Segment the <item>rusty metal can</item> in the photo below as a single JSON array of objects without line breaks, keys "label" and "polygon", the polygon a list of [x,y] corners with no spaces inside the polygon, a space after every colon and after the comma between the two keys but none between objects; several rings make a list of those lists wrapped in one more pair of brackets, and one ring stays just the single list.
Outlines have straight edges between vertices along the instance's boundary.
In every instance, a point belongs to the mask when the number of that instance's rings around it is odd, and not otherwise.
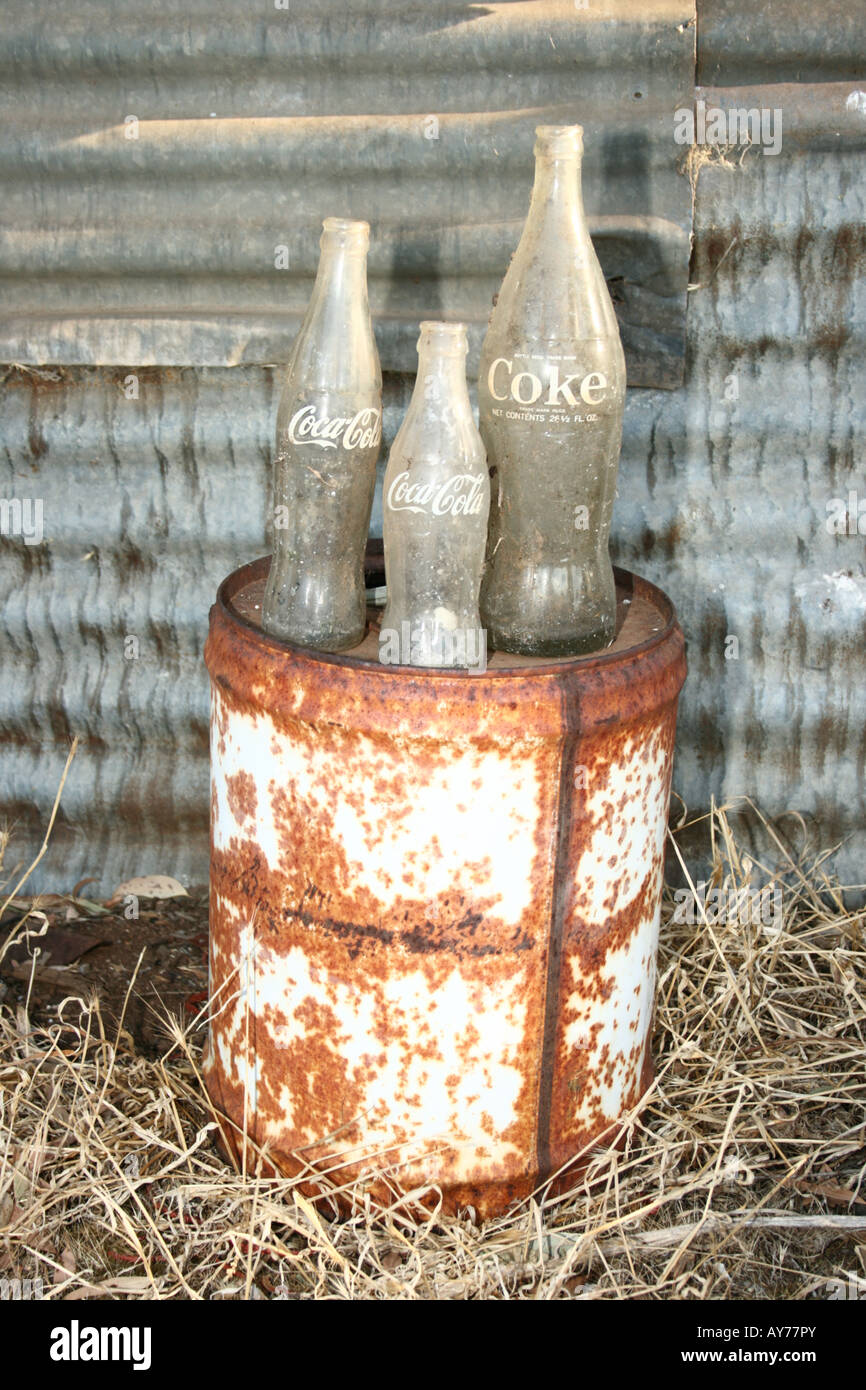
[{"label": "rusty metal can", "polygon": [[286,645],[262,633],[260,616],[267,558],[229,575],[212,610],[205,656],[212,683],[211,1021],[204,1076],[229,1134],[249,1136],[278,1171],[358,1184],[382,1196],[435,1183],[447,1208],[471,1204],[482,1217],[498,1213],[604,1137],[645,1090],[652,1073],[649,1044],[677,699],[685,674],[684,641],[669,600],[648,581],[617,571],[617,637],[604,653],[556,661],[495,653],[485,672],[433,672],[378,664],[375,624],[352,655],[327,655]]}]

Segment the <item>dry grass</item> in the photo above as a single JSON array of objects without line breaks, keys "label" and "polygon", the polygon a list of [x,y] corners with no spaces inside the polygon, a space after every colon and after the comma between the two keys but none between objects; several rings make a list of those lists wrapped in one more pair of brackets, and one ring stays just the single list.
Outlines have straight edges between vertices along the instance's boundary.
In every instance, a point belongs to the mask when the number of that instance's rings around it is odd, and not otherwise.
[{"label": "dry grass", "polygon": [[673,894],[668,892],[661,940],[655,1044],[657,1079],[639,1107],[624,1120],[625,1148],[599,1153],[568,1197],[544,1195],[480,1229],[469,1214],[450,1219],[397,1196],[389,1209],[374,1208],[359,1190],[353,1217],[336,1217],[327,1197],[314,1205],[289,1182],[236,1174],[212,1146],[213,1122],[198,1071],[202,1026],[175,1032],[159,1062],[136,1057],[129,1035],[106,1036],[98,1009],[67,1000],[61,1027],[33,1028],[24,1009],[0,1018],[0,1278],[41,1278],[49,1298],[611,1299],[824,1298],[866,1290],[866,1040],[864,1036],[864,913],[846,910],[841,890],[825,875],[825,857],[792,856],[778,840],[775,865],[756,865],[739,850],[725,807],[705,820],[715,888],[738,890],[770,878],[782,891],[783,916],[771,923],[714,920],[711,903],[692,926],[676,920]]}]

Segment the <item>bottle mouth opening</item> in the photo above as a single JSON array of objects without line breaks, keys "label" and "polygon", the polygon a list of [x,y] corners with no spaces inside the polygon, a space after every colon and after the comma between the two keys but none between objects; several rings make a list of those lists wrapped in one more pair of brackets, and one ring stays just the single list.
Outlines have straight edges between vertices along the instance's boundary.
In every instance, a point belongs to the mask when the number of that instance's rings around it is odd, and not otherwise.
[{"label": "bottle mouth opening", "polygon": [[323,236],[345,245],[365,245],[369,242],[370,227],[368,222],[361,220],[354,220],[335,217],[328,217],[323,220]]},{"label": "bottle mouth opening", "polygon": [[465,353],[467,349],[467,325],[463,322],[453,322],[424,320],[419,323],[419,330],[418,349],[425,343],[432,343],[441,350],[450,351],[455,354]]},{"label": "bottle mouth opening", "polygon": [[564,157],[581,155],[583,149],[583,127],[579,125],[560,126],[550,125],[536,126],[535,153]]}]

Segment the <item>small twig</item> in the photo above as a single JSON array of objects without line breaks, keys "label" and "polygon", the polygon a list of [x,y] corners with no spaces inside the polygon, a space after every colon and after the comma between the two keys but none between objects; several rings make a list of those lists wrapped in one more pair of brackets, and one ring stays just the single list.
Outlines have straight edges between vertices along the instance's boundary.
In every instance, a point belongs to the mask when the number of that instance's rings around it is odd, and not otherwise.
[{"label": "small twig", "polygon": [[43,857],[47,850],[54,823],[59,807],[62,792],[73,759],[77,750],[79,740],[77,735],[73,740],[64,768],[58,788],[41,848],[36,857],[8,895],[0,908],[0,920],[4,915],[12,900],[17,897],[21,888]]}]

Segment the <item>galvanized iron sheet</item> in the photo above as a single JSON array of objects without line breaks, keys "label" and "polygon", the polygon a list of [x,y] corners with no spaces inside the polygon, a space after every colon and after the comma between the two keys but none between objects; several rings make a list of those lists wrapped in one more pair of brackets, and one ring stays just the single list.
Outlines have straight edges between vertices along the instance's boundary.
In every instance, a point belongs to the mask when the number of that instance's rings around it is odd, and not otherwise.
[{"label": "galvanized iron sheet", "polygon": [[[706,150],[697,185],[695,241],[688,321],[688,385],[677,397],[632,393],[613,529],[617,557],[665,586],[675,602],[689,643],[692,674],[680,716],[677,788],[693,807],[706,807],[710,794],[722,799],[749,794],[769,813],[805,812],[813,851],[843,845],[836,864],[846,881],[866,882],[866,683],[864,673],[866,645],[866,370],[866,250],[863,151],[866,146],[866,95],[860,108],[857,86],[831,82],[820,87],[703,92],[710,105],[783,109],[782,152]],[[785,827],[796,845],[804,839],[794,820]]]},{"label": "galvanized iron sheet", "polygon": [[637,15],[626,0],[475,4],[430,0],[419,6],[350,2],[239,5],[232,0],[184,5],[182,19],[152,0],[130,5],[82,0],[61,7],[38,0],[5,19],[0,64],[0,172],[5,194],[0,246],[0,360],[23,362],[222,365],[284,361],[312,285],[322,216],[362,217],[372,225],[370,288],[384,370],[414,370],[417,321],[445,317],[468,321],[473,360],[529,204],[534,125],[580,121],[586,126],[585,197],[603,266],[615,289],[632,384],[674,386],[681,382],[692,197],[670,136],[670,110],[692,96],[694,39],[692,0],[648,0]]},{"label": "galvanized iron sheet", "polygon": [[796,83],[813,87],[837,80],[855,84],[863,78],[866,53],[866,9],[861,5],[835,1],[816,4],[813,0],[761,0],[757,3],[746,3],[742,0],[700,0],[699,16],[697,81],[701,84],[746,85],[760,83]]}]

